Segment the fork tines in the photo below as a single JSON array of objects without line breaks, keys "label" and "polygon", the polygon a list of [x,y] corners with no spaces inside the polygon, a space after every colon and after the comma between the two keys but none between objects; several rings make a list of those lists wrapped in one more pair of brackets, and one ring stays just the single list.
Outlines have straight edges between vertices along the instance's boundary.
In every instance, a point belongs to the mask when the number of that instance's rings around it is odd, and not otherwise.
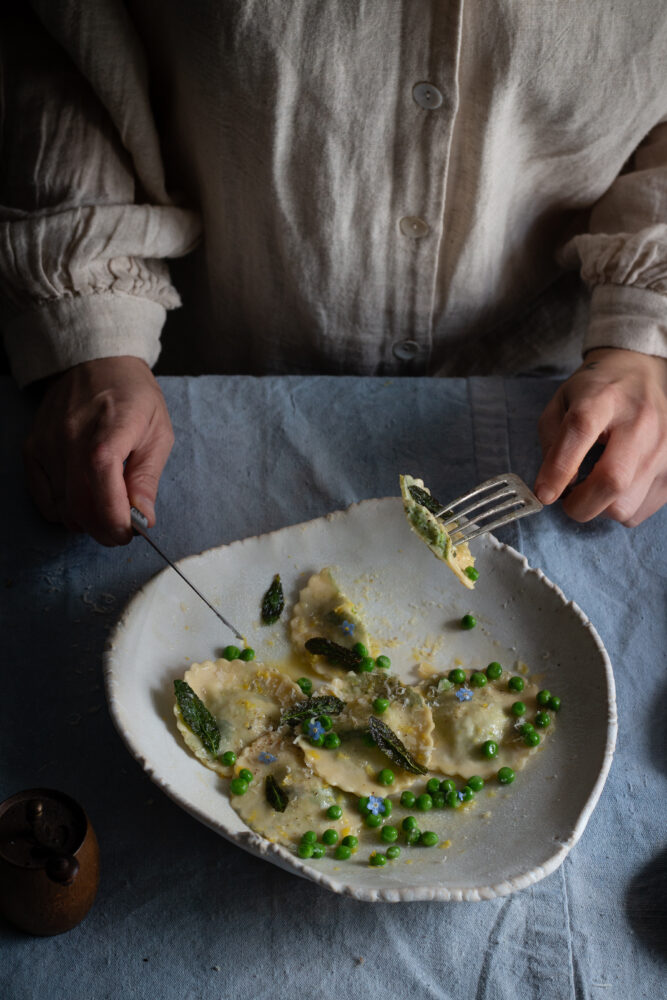
[{"label": "fork tines", "polygon": [[454,546],[466,542],[494,529],[517,519],[539,511],[543,505],[521,479],[516,474],[506,473],[485,481],[474,489],[451,502],[435,515],[442,518],[445,529],[450,524],[454,526],[454,530],[450,532]]}]

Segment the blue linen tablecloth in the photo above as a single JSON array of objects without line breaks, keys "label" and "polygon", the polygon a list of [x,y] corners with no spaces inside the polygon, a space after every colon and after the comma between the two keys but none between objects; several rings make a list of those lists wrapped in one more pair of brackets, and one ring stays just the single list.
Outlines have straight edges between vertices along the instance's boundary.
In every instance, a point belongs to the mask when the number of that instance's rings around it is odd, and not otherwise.
[{"label": "blue linen tablecloth", "polygon": [[[514,545],[582,607],[602,636],[615,669],[620,725],[617,751],[602,797],[579,843],[553,875],[517,894],[481,903],[369,904],[340,897],[246,854],[193,819],[159,791],[130,756],[112,726],[103,698],[102,657],[106,639],[128,598],[163,565],[145,543],[110,551],[40,520],[21,485],[20,440],[30,421],[30,406],[7,378],[0,381],[2,444],[2,689],[0,731],[0,798],[36,785],[63,789],[86,807],[101,844],[102,878],[96,903],[84,922],[63,936],[32,938],[0,922],[0,995],[4,1000],[130,998],[195,1000],[294,997],[340,1000],[347,997],[494,1000],[498,998],[652,998],[665,996],[667,948],[667,871],[665,794],[667,790],[665,562],[667,509],[632,531],[605,520],[577,526],[556,507],[504,530],[499,537]],[[176,431],[176,444],[163,478],[155,533],[174,558],[316,517],[364,498],[396,495],[398,472],[410,471],[453,496],[488,476],[511,469],[531,482],[540,462],[535,422],[558,383],[535,379],[402,380],[342,377],[204,377],[161,379]]]}]

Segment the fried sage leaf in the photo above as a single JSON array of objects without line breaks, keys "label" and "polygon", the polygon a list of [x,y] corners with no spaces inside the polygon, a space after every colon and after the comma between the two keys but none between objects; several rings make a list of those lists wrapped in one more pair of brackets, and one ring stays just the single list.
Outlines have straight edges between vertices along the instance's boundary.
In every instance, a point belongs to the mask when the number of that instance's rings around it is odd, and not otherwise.
[{"label": "fried sage leaf", "polygon": [[281,714],[280,725],[286,724],[292,726],[300,722],[322,715],[339,715],[345,707],[345,702],[331,694],[310,698],[287,709]]},{"label": "fried sage leaf", "polygon": [[369,731],[379,749],[395,763],[404,769],[415,774],[426,774],[428,769],[417,762],[404,745],[400,739],[386,724],[376,717],[370,715],[369,722]]},{"label": "fried sage leaf", "polygon": [[[415,502],[426,508],[431,514],[438,515],[443,509],[443,504],[436,498],[425,490],[415,485],[410,485],[407,489]],[[446,514],[452,513],[445,510]]]},{"label": "fried sage leaf", "polygon": [[285,606],[284,595],[282,586],[279,574],[276,574],[271,583],[262,600],[261,613],[261,619],[263,623],[268,625],[273,624],[278,620]]},{"label": "fried sage leaf", "polygon": [[273,776],[269,774],[265,779],[265,796],[267,801],[272,808],[279,812],[284,812],[287,806],[289,797],[286,791],[281,787]]},{"label": "fried sage leaf", "polygon": [[315,637],[306,641],[305,648],[310,654],[323,656],[329,664],[342,667],[348,670],[358,670],[362,660],[363,656],[355,651],[324,637]]},{"label": "fried sage leaf", "polygon": [[205,748],[213,755],[217,754],[220,744],[220,732],[215,719],[195,692],[186,681],[177,678],[174,682],[175,696],[184,721],[194,734],[198,736]]}]

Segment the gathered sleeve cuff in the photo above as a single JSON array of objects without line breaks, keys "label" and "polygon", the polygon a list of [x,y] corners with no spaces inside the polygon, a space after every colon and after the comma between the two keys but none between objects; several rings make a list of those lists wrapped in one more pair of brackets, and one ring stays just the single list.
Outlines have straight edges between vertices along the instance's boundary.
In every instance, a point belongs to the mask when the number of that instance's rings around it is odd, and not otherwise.
[{"label": "gathered sleeve cuff", "polygon": [[589,322],[583,345],[583,353],[597,347],[616,347],[667,358],[667,122],[663,121],[654,127],[637,149],[627,166],[590,211],[588,232],[575,235],[558,252],[558,261],[565,267],[579,270],[582,278],[591,290],[591,306]]}]

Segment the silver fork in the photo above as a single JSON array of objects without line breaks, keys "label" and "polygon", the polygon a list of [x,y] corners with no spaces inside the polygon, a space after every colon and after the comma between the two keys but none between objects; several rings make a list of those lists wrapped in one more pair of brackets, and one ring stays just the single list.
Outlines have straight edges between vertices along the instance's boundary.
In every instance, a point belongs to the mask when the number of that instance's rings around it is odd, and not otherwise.
[{"label": "silver fork", "polygon": [[446,529],[450,523],[456,526],[451,536],[454,547],[468,542],[482,534],[526,516],[540,511],[543,505],[518,475],[506,473],[487,480],[472,490],[454,500],[434,514],[441,518]]}]

